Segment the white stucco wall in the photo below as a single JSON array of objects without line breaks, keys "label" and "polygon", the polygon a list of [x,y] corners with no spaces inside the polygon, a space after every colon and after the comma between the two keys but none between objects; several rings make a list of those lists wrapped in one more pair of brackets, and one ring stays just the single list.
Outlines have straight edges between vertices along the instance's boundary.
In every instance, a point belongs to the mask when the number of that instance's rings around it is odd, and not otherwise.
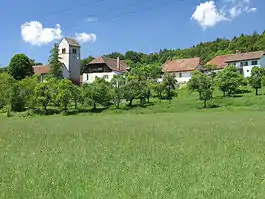
[{"label": "white stucco wall", "polygon": [[70,76],[69,72],[66,67],[62,66],[63,76],[65,78],[70,78]]},{"label": "white stucco wall", "polygon": [[248,66],[243,66],[242,69],[243,67],[243,71],[244,77],[250,77],[251,75],[251,71],[254,66],[257,66],[265,68],[265,57],[264,55],[261,59],[257,60],[259,62],[255,65],[252,65],[252,61],[256,61],[254,60],[248,60],[244,61],[244,60],[236,62],[235,63],[236,67],[240,68],[241,66],[241,62],[248,62]]},{"label": "white stucco wall", "polygon": [[191,72],[193,71],[185,71],[183,72],[176,72],[174,73],[175,77],[179,84],[180,83],[186,83],[190,80],[191,76]]},{"label": "white stucco wall", "polygon": [[[70,46],[69,46],[68,42],[64,39],[63,38],[59,45],[59,57],[61,58],[60,61],[66,66],[67,70],[63,67],[63,75],[65,78],[69,78],[73,80],[78,81],[80,80],[80,69],[81,65],[80,60],[80,47]],[[62,53],[62,49],[64,49],[66,50],[64,54]],[[76,49],[76,53],[73,53],[73,49]]]},{"label": "white stucco wall", "polygon": [[83,83],[92,83],[96,78],[96,77],[100,78],[104,78],[105,74],[106,75],[109,77],[106,79],[105,80],[110,82],[114,75],[118,74],[122,74],[120,72],[112,71],[113,72],[95,73],[84,73],[83,76]]},{"label": "white stucco wall", "polygon": [[[59,57],[61,58],[60,61],[65,65],[68,70],[69,70],[69,46],[68,42],[64,39],[63,38],[59,45]],[[65,54],[62,54],[62,49],[64,49],[65,48],[66,50]]]},{"label": "white stucco wall", "polygon": [[[69,66],[70,78],[73,79],[77,80],[80,79],[80,51],[81,51],[80,47],[74,47],[70,46],[69,51],[70,51],[69,56]],[[73,53],[73,49],[76,49],[76,53]]]},{"label": "white stucco wall", "polygon": [[265,68],[265,56],[264,54],[258,62],[258,64],[259,64],[261,68]]}]

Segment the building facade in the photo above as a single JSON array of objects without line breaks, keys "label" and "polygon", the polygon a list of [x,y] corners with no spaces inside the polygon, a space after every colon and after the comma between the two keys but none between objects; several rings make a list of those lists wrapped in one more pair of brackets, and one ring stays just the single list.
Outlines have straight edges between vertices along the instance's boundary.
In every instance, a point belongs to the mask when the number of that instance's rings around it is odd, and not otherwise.
[{"label": "building facade", "polygon": [[89,64],[84,70],[82,77],[82,83],[91,83],[97,78],[104,78],[105,80],[110,82],[112,78],[116,75],[121,74],[126,72],[130,69],[128,65],[124,62],[118,58],[116,59],[114,59],[106,57],[101,57],[101,56],[91,61]]},{"label": "building facade", "polygon": [[165,73],[169,73],[174,74],[177,81],[181,84],[186,84],[190,79],[192,75],[192,72],[196,70],[201,70],[203,65],[203,63],[201,59],[197,57],[197,58],[178,59],[172,60],[167,61],[162,67],[162,72]]},{"label": "building facade", "polygon": [[215,65],[216,67],[215,71],[213,72],[218,72],[224,69],[225,67],[230,66],[236,66],[244,77],[250,77],[252,68],[255,66],[262,67],[260,68],[265,68],[265,52],[263,51],[257,51],[253,52],[242,53],[238,52],[234,54],[233,54],[218,56],[214,58],[206,64],[209,65]]}]

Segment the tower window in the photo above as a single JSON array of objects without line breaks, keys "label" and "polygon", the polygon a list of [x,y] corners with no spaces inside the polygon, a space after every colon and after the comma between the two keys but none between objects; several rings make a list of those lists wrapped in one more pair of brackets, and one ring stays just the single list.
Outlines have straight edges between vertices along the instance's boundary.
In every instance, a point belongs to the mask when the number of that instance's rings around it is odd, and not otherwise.
[{"label": "tower window", "polygon": [[73,48],[73,53],[76,54],[76,52],[77,52],[75,48]]},{"label": "tower window", "polygon": [[66,53],[66,49],[64,47],[62,50],[62,54],[65,54]]}]

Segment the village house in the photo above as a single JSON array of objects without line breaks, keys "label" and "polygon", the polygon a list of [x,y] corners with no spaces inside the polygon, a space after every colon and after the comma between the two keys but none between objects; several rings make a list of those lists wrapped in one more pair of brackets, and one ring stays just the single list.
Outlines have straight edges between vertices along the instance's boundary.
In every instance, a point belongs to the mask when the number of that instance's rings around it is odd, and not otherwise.
[{"label": "village house", "polygon": [[[78,42],[74,39],[70,38],[64,38],[60,41],[59,46],[59,53],[60,61],[62,64],[63,77],[66,78],[70,79],[73,83],[78,84],[80,83],[80,51],[81,47]],[[50,71],[50,66],[48,65],[41,65],[37,66],[33,66],[34,70],[34,74],[36,74],[40,75],[40,80],[41,82],[45,81],[45,75],[49,73]]]},{"label": "village house", "polygon": [[179,82],[177,83],[183,84],[187,83],[190,79],[192,75],[192,72],[196,70],[201,70],[203,65],[201,58],[197,57],[195,58],[178,59],[172,60],[168,60],[162,67],[162,72],[165,73],[169,73],[174,74],[176,79]]},{"label": "village house", "polygon": [[253,52],[249,52],[243,53],[238,52],[235,54],[231,54],[227,55],[217,56],[207,63],[207,65],[215,65],[216,67],[215,72],[217,72],[223,69],[228,66],[236,66],[244,76],[244,77],[248,77],[251,75],[251,71],[254,66],[258,66],[262,68],[265,68],[265,52],[263,51],[257,51]]},{"label": "village house", "polygon": [[116,59],[105,57],[103,57],[101,56],[91,61],[89,64],[84,70],[82,77],[82,83],[91,83],[97,78],[104,78],[105,80],[110,82],[114,75],[121,74],[127,72],[130,68],[126,63],[118,58]]}]

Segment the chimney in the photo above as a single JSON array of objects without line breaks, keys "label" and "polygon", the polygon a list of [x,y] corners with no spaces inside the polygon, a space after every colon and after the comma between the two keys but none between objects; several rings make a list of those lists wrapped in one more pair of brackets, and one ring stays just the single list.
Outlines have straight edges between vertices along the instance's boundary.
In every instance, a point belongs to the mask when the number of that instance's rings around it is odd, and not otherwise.
[{"label": "chimney", "polygon": [[117,57],[117,67],[119,70],[120,72],[120,59],[121,58]]}]

